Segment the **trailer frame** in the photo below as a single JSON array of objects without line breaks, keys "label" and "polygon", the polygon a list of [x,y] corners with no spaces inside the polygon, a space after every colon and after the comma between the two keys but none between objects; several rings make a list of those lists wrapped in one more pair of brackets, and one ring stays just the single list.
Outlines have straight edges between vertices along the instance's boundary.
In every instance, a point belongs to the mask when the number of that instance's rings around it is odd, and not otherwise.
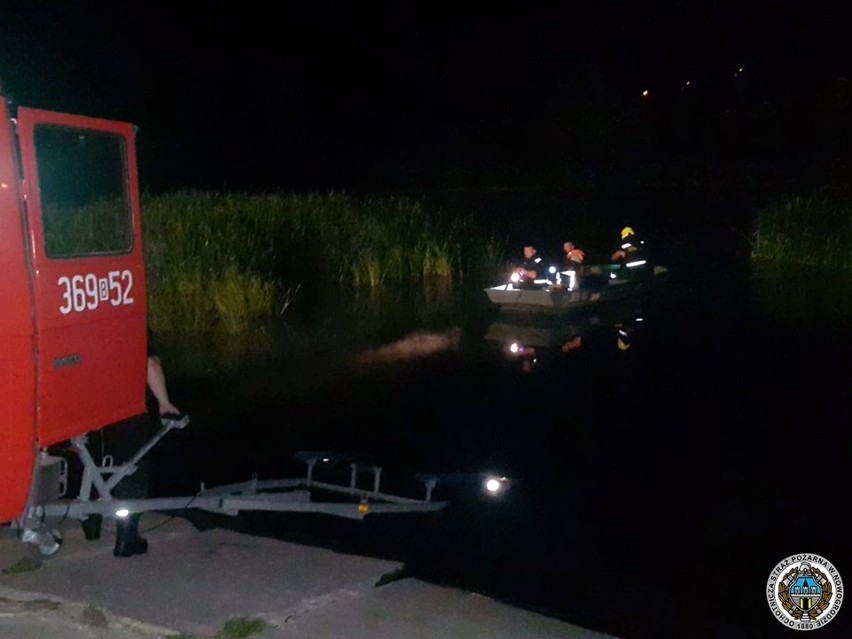
[{"label": "trailer frame", "polygon": [[[433,490],[439,481],[439,475],[418,475],[417,480],[423,485],[423,498],[417,498],[382,491],[382,466],[357,462],[352,454],[333,451],[298,451],[294,457],[305,464],[305,476],[291,478],[261,479],[255,473],[249,480],[207,488],[202,482],[198,492],[192,495],[131,499],[113,497],[113,491],[120,482],[134,473],[143,457],[170,431],[185,428],[190,418],[179,420],[162,420],[160,429],[125,463],[117,465],[109,454],[98,464],[89,450],[87,435],[74,436],[70,441],[80,458],[83,468],[79,495],[72,499],[63,499],[68,483],[68,468],[65,459],[42,451],[38,456],[28,504],[23,513],[9,524],[37,558],[50,558],[60,550],[63,538],[61,526],[68,519],[83,522],[93,514],[110,519],[151,511],[181,511],[192,509],[233,516],[245,511],[256,511],[322,514],[360,521],[370,514],[402,514],[438,512],[449,502],[432,500]],[[349,483],[325,481],[316,476],[326,467],[338,467],[342,462],[349,465]],[[323,491],[340,497],[339,501],[313,501],[314,491]]]}]

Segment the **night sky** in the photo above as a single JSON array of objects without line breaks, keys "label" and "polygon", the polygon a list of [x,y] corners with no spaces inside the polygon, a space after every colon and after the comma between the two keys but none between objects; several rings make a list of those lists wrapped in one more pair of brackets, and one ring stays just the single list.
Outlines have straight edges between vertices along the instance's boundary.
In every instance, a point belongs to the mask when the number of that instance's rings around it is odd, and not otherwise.
[{"label": "night sky", "polygon": [[[139,125],[140,179],[152,191],[186,188],[382,190],[408,186],[431,187],[548,181],[554,166],[605,157],[631,137],[667,147],[684,136],[665,125],[688,91],[692,105],[713,113],[760,104],[811,109],[829,103],[849,120],[847,82],[852,54],[852,7],[840,2],[750,0],[723,2],[500,3],[488,2],[237,3],[181,8],[181,3],[7,2],[0,26],[0,82],[16,104],[126,120]],[[657,128],[642,129],[635,119],[656,108]]]}]

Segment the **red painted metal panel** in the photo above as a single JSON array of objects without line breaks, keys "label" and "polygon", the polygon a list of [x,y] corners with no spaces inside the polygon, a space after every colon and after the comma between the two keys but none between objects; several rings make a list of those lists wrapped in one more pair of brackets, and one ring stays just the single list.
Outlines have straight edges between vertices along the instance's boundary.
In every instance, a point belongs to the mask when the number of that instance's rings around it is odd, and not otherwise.
[{"label": "red painted metal panel", "polygon": [[[27,239],[34,277],[35,338],[38,354],[36,373],[37,403],[37,438],[40,446],[47,446],[143,413],[145,408],[147,294],[146,290],[133,125],[127,123],[21,108],[18,112],[18,131],[25,189]],[[87,135],[107,134],[122,141],[125,196],[132,216],[132,242],[125,253],[51,256],[45,246],[44,205],[39,169],[40,160],[36,132],[51,127],[55,129],[81,130],[81,145]]]},{"label": "red painted metal panel", "polygon": [[5,101],[0,96],[0,522],[10,521],[22,513],[28,496],[36,450],[35,441],[35,368],[32,313],[32,296],[26,256],[21,202],[13,131]]}]

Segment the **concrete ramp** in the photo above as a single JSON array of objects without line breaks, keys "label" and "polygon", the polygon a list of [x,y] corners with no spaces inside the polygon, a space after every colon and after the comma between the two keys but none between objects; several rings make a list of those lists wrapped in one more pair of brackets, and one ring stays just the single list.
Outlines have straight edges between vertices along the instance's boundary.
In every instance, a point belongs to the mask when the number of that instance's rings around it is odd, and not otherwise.
[{"label": "concrete ramp", "polygon": [[143,639],[181,635],[202,638],[213,637],[229,623],[239,619],[262,620],[261,629],[251,636],[263,639],[344,637],[348,639],[537,638],[606,639],[604,635],[470,593],[408,578],[377,586],[380,579],[404,567],[398,562],[354,555],[220,529],[200,531],[185,519],[149,512],[142,517],[142,527],[150,544],[148,554],[118,559],[112,555],[115,534],[105,531],[99,540],[85,541],[78,521],[65,522],[63,548],[52,558],[34,566],[25,546],[5,527],[0,543],[0,639],[22,639],[30,636],[57,639]]}]

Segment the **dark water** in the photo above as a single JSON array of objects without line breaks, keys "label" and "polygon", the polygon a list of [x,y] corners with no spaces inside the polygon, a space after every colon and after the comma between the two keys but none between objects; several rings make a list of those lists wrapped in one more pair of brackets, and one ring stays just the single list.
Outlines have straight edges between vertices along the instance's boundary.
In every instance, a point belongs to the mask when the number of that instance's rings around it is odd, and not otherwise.
[{"label": "dark water", "polygon": [[[671,269],[658,285],[634,302],[545,322],[505,316],[488,306],[481,289],[407,297],[316,310],[308,323],[288,323],[252,339],[256,350],[192,340],[162,343],[175,401],[195,418],[189,429],[169,435],[155,454],[157,493],[190,495],[199,485],[245,480],[254,472],[264,479],[301,473],[291,456],[298,450],[350,450],[383,467],[389,487],[409,488],[406,481],[415,471],[498,472],[515,480],[502,500],[486,500],[474,491],[455,490],[452,504],[438,515],[369,518],[359,523],[320,516],[246,513],[235,519],[197,517],[198,525],[219,525],[356,552],[404,559],[413,576],[471,589],[624,638],[657,637],[779,637],[791,634],[771,616],[764,591],[769,573],[783,557],[800,552],[821,554],[852,580],[847,506],[852,368],[848,285],[784,274],[757,275],[748,270],[740,232],[723,224],[710,234],[672,236],[663,259]],[[848,636],[850,612],[844,608],[819,637]],[[507,343],[517,340],[536,350],[522,357],[507,355]]]},{"label": "dark water", "polygon": [[[159,489],[164,494],[191,494],[199,482],[216,483],[302,472],[290,459],[295,450],[351,450],[384,467],[388,481],[420,471],[496,471],[516,480],[502,501],[488,501],[462,491],[441,515],[389,517],[349,523],[320,517],[248,513],[235,520],[201,519],[203,525],[225,525],[355,552],[403,558],[414,576],[472,589],[622,637],[774,637],[789,632],[771,617],[764,592],[769,572],[784,556],[799,552],[818,553],[852,576],[849,535],[845,517],[850,447],[850,348],[848,316],[784,316],[783,281],[760,288],[745,272],[674,272],[640,303],[544,323],[502,316],[480,303],[435,314],[410,309],[401,322],[359,333],[329,319],[324,340],[262,360],[232,376],[175,375],[172,394],[195,419],[189,430],[171,435],[157,455]],[[505,346],[513,338],[535,346],[535,356],[507,357]],[[845,609],[819,636],[838,636],[850,616]],[[189,349],[171,346],[176,368]],[[274,352],[296,336],[271,338]]]}]

